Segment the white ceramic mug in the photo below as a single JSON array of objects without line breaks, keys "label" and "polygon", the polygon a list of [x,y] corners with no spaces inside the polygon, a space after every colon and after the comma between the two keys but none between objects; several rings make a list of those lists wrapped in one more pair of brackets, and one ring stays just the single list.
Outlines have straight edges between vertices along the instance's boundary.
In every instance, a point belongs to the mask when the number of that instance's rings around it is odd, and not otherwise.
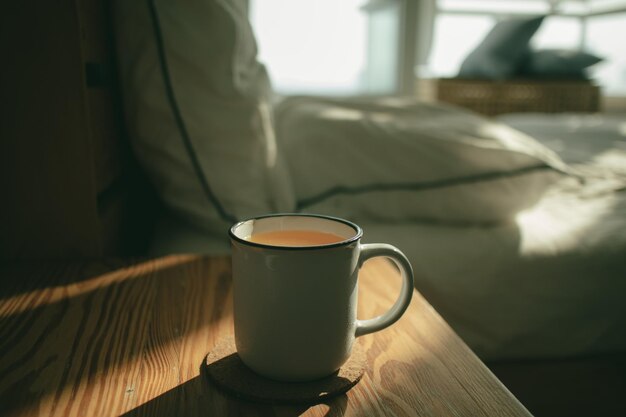
[{"label": "white ceramic mug", "polygon": [[[327,216],[296,214],[277,214],[245,220],[236,224],[230,229],[233,273],[235,337],[238,354],[244,363],[256,373],[273,379],[285,381],[307,381],[327,376],[338,370],[349,357],[356,337],[384,329],[397,321],[408,307],[413,293],[413,277],[411,265],[403,253],[389,244],[361,244],[362,229],[349,221]],[[403,281],[399,297],[389,311],[382,315],[368,320],[357,320],[357,278],[359,269],[366,260],[378,256],[384,256],[394,261],[402,273]],[[336,243],[314,246],[276,246],[248,241],[256,233],[280,230],[310,230],[330,233],[340,236],[342,240]]]}]

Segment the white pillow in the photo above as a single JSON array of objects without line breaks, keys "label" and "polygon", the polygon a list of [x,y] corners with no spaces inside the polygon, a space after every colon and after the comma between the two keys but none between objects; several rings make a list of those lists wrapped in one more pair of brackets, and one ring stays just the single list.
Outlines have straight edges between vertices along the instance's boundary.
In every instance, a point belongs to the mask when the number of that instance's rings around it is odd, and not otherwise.
[{"label": "white pillow", "polygon": [[265,69],[256,59],[256,43],[245,11],[245,1],[196,0],[184,2],[118,0],[115,6],[116,43],[128,131],[137,158],[151,179],[165,204],[188,221],[207,230],[222,233],[233,222],[241,218],[277,211],[293,211],[294,199],[285,165],[277,151],[269,102],[270,86]]},{"label": "white pillow", "polygon": [[456,223],[494,223],[509,220],[518,212],[532,205],[568,169],[556,155],[530,137],[505,125],[453,107],[423,103],[410,99],[332,99],[305,97],[292,97],[282,102],[276,110],[276,123],[279,142],[286,154],[298,203],[298,210],[346,217],[355,220],[397,222],[411,220],[431,220]]}]

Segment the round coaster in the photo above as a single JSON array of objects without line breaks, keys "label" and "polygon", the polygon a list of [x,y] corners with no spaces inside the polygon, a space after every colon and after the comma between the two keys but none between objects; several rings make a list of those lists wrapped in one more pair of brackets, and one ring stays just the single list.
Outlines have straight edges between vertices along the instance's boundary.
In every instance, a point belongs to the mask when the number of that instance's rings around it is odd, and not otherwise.
[{"label": "round coaster", "polygon": [[344,393],[358,383],[364,373],[366,365],[366,356],[359,344],[355,343],[350,358],[337,372],[329,376],[318,380],[303,382],[283,382],[271,380],[256,374],[243,363],[236,351],[234,339],[232,336],[220,340],[206,357],[203,368],[209,378],[219,387],[228,393],[240,398],[253,401],[275,404],[310,404],[323,402],[332,397]]}]

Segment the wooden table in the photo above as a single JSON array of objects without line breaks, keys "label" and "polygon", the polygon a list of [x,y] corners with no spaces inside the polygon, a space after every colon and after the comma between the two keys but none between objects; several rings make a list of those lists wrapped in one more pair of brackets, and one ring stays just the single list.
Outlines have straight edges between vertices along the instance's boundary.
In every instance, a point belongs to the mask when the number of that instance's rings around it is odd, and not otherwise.
[{"label": "wooden table", "polygon": [[[269,416],[273,415],[350,416],[516,416],[530,414],[493,375],[417,292],[405,316],[393,326],[383,331],[359,339],[366,350],[369,368],[362,380],[349,392],[327,403],[314,406],[270,406],[241,402],[221,393],[200,374],[200,367],[206,354],[220,338],[233,333],[230,260],[226,258],[173,256],[147,261],[54,262],[4,265],[0,270],[1,287],[0,316],[0,416]],[[367,262],[360,275],[359,318],[367,318],[382,313],[392,303],[401,282],[393,266],[381,259]]]}]

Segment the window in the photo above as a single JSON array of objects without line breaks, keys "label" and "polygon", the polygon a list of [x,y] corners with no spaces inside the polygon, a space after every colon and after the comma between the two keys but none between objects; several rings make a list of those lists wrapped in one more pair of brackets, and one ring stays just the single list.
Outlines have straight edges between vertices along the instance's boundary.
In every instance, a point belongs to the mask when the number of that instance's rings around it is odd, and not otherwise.
[{"label": "window", "polygon": [[549,5],[547,1],[541,0],[511,0],[507,1],[499,0],[437,0],[439,10],[444,12],[478,13],[503,14],[536,14],[547,13],[549,10]]},{"label": "window", "polygon": [[582,44],[582,19],[578,17],[564,16],[548,16],[542,23],[542,24],[531,40],[531,47],[538,49],[561,49],[576,50],[580,48]]},{"label": "window", "polygon": [[259,47],[259,59],[266,64],[275,90],[284,94],[317,94],[350,95],[368,93],[390,93],[396,88],[398,52],[398,28],[399,10],[397,1],[376,1],[377,7],[367,8],[364,0],[250,0],[250,16]]},{"label": "window", "polygon": [[[249,0],[251,21],[258,41],[259,59],[267,65],[275,90],[283,94],[345,95],[405,93],[413,91],[410,83],[414,75],[422,77],[451,77],[456,75],[463,60],[481,41],[498,20],[514,16],[530,16],[550,13],[531,41],[531,46],[538,49],[583,49],[603,57],[605,61],[594,66],[590,73],[609,95],[626,95],[626,53],[619,43],[626,38],[626,0],[419,0],[418,12],[413,15],[407,5],[415,5],[418,0]],[[417,49],[414,56],[410,55],[412,49]]]},{"label": "window", "polygon": [[602,15],[589,17],[587,22],[586,39],[586,43],[587,49],[599,56],[604,58],[604,61],[594,66],[592,70],[593,77],[597,79],[604,89],[604,94],[611,96],[626,96],[626,50],[624,47],[624,39],[626,39],[626,12],[622,13]]},{"label": "window", "polygon": [[428,67],[429,75],[437,77],[452,77],[456,75],[464,58],[479,44],[496,22],[495,18],[491,16],[478,15],[447,14],[443,13],[436,16],[434,28],[433,41]]}]

